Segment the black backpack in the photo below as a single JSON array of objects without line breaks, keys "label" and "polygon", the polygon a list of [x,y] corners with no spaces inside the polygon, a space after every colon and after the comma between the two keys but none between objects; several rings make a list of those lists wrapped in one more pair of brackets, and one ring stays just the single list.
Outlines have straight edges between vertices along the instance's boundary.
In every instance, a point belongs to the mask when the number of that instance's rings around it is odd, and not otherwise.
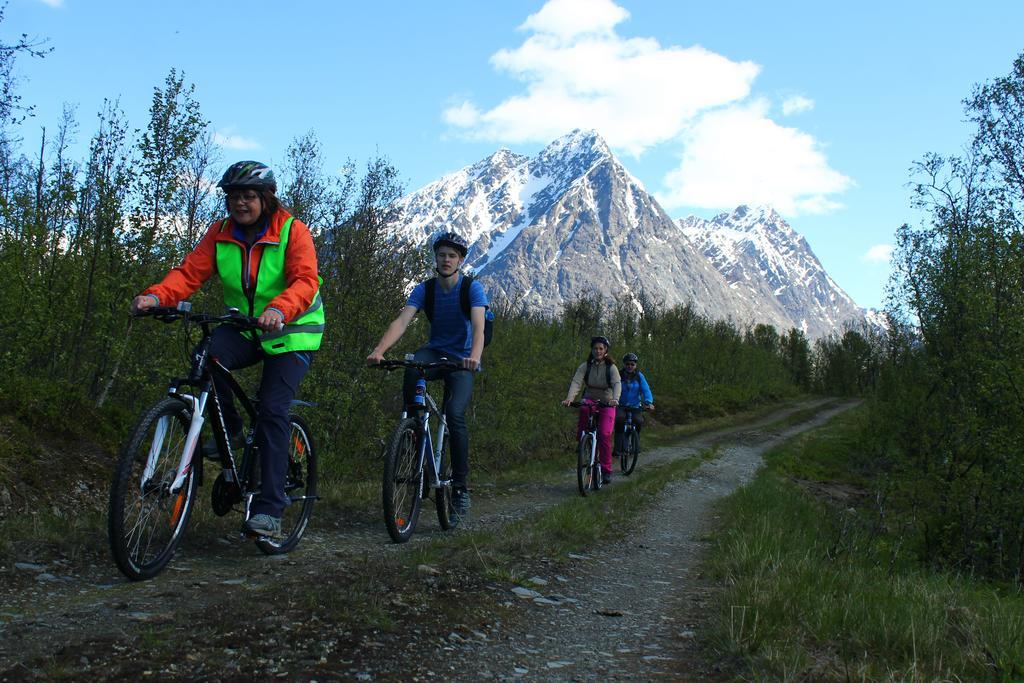
[{"label": "black backpack", "polygon": [[[465,318],[469,321],[471,308],[470,303],[470,288],[474,280],[471,276],[464,274],[460,284],[460,307]],[[425,282],[424,312],[429,322],[432,322],[436,290],[436,276]],[[484,346],[489,345],[491,341],[494,316],[489,307],[485,307],[484,340]]]}]

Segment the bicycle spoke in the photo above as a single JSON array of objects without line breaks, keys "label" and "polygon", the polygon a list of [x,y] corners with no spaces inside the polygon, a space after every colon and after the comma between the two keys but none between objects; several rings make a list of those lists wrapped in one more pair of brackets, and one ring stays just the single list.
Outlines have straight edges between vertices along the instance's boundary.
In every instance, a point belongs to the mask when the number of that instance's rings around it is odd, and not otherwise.
[{"label": "bicycle spoke", "polygon": [[171,493],[170,487],[176,477],[178,464],[186,440],[190,416],[181,400],[167,398],[150,408],[140,419],[129,440],[122,450],[111,494],[109,531],[112,550],[119,568],[131,579],[150,578],[161,570],[171,558],[190,514],[197,480],[190,472],[179,489]]},{"label": "bicycle spoke", "polygon": [[289,415],[290,433],[287,465],[284,488],[291,502],[281,513],[281,533],[279,537],[258,539],[255,544],[264,553],[274,555],[290,552],[301,539],[307,527],[316,498],[316,484],[317,462],[314,444],[308,427],[303,419],[295,415]]},{"label": "bicycle spoke", "polygon": [[415,419],[409,418],[400,424],[393,435],[388,447],[382,493],[385,521],[389,534],[395,542],[403,542],[408,539],[415,527],[419,511],[423,473],[420,467],[420,443],[418,427]]}]

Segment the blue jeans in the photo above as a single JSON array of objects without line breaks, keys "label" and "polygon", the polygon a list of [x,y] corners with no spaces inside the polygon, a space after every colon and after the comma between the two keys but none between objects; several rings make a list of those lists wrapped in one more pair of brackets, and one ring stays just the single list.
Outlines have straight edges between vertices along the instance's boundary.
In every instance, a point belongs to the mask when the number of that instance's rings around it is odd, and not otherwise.
[{"label": "blue jeans", "polygon": [[[431,370],[426,373],[427,380],[444,379],[444,407],[451,444],[453,486],[466,486],[469,469],[469,449],[468,428],[465,418],[465,412],[468,406],[473,387],[474,373],[468,370],[447,371],[443,370]],[[407,368],[405,373],[403,391],[404,401],[407,406],[414,402],[416,382],[419,376],[418,371]],[[436,362],[445,356],[440,352],[432,349],[422,348],[414,354],[415,360],[425,362]]]},{"label": "blue jeans", "polygon": [[[260,497],[253,502],[251,514],[267,514],[280,518],[284,509],[290,502],[284,489],[287,470],[290,427],[289,412],[301,381],[309,370],[313,352],[307,351],[267,355],[258,343],[231,327],[219,326],[213,333],[210,355],[230,370],[249,367],[263,361],[263,366],[258,395],[259,404],[256,422],[255,443],[260,453],[261,489]],[[233,401],[231,392],[226,382],[214,379],[229,435],[234,434],[244,427]]]}]

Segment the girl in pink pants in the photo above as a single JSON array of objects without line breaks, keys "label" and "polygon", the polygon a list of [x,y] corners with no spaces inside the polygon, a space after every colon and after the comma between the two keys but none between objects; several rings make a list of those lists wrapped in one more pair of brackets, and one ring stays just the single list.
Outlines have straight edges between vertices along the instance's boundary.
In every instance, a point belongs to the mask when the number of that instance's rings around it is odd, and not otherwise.
[{"label": "girl in pink pants", "polygon": [[612,450],[612,437],[615,424],[616,410],[615,406],[602,406],[588,401],[580,409],[577,433],[577,441],[587,426],[588,414],[591,410],[597,414],[598,440],[598,449],[603,478],[606,484],[611,477],[613,457]]},{"label": "girl in pink pants", "polygon": [[606,337],[596,336],[591,339],[591,351],[587,360],[578,367],[573,377],[566,397],[561,404],[569,406],[582,388],[584,399],[594,402],[599,401],[607,405],[601,407],[595,406],[585,406],[581,408],[578,426],[578,433],[586,429],[588,410],[598,410],[598,443],[604,484],[610,482],[612,462],[612,435],[614,428],[615,410],[621,391],[620,375],[614,360],[608,353],[610,344]]}]

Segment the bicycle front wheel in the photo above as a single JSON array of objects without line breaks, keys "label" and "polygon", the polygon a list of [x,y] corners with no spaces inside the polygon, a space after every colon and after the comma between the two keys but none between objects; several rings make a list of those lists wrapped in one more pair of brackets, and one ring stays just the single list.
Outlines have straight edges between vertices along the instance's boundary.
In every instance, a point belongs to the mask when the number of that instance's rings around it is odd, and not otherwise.
[{"label": "bicycle front wheel", "polygon": [[623,435],[623,449],[620,458],[621,469],[624,475],[629,476],[633,471],[637,463],[639,452],[639,437],[636,430],[632,429]]},{"label": "bicycle front wheel", "polygon": [[443,440],[443,445],[440,457],[440,465],[438,477],[442,485],[434,491],[436,508],[440,527],[444,530],[450,530],[456,527],[459,520],[454,516],[452,506],[452,471],[451,448],[449,440],[450,435],[446,428]]},{"label": "bicycle front wheel", "polygon": [[262,537],[255,542],[260,550],[269,555],[288,553],[298,544],[308,525],[317,495],[317,456],[311,431],[306,423],[300,416],[290,415],[289,462],[285,482],[285,491],[291,503],[283,510],[281,522],[282,537],[278,538]]},{"label": "bicycle front wheel", "polygon": [[599,481],[600,476],[598,463],[592,460],[592,455],[594,444],[594,434],[586,431],[580,439],[577,454],[577,475],[578,489],[581,495],[585,497],[591,489],[595,487],[595,478]]},{"label": "bicycle front wheel", "polygon": [[419,455],[419,425],[415,418],[406,418],[401,421],[392,436],[387,448],[382,489],[383,509],[386,526],[389,534],[394,542],[401,543],[407,541],[414,531],[419,515],[423,482],[422,470]]},{"label": "bicycle front wheel", "polygon": [[111,488],[108,521],[109,539],[113,556],[118,568],[131,580],[149,579],[161,571],[171,559],[186,527],[194,502],[198,480],[191,468],[178,490],[171,489],[184,447],[192,415],[186,404],[176,398],[166,398],[153,406],[140,418],[120,453]]}]

